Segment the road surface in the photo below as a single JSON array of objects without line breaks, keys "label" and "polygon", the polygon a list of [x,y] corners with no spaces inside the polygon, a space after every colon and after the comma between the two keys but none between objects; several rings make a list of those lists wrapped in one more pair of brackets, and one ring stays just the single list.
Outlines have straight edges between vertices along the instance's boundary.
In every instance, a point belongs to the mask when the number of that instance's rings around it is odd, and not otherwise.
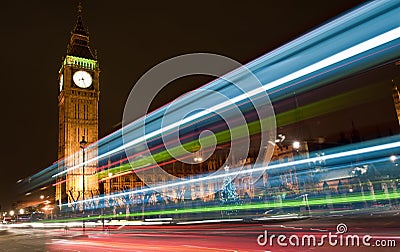
[{"label": "road surface", "polygon": [[[390,213],[382,216],[378,215],[350,216],[351,217],[337,216],[326,218],[315,218],[296,221],[253,223],[226,223],[175,225],[135,226],[110,226],[103,230],[101,226],[94,228],[87,228],[84,234],[81,228],[61,229],[9,229],[0,233],[0,251],[94,251],[98,252],[107,251],[189,251],[305,251],[399,251],[400,243],[400,213]],[[372,236],[368,239],[369,248],[362,244],[363,236]],[[329,232],[333,238],[332,243],[336,240],[336,245],[328,244]],[[279,235],[286,238],[280,241],[288,245],[277,244]],[[307,244],[310,235],[316,238],[316,244],[312,245],[313,239]],[[375,243],[378,240],[387,247],[377,247]],[[356,245],[356,240],[351,244],[356,234],[359,239],[360,245]],[[339,224],[347,228],[338,233]],[[305,235],[305,245],[300,244]],[[342,246],[340,246],[340,235],[342,235]],[[295,245],[289,244],[289,237]],[[300,243],[296,246],[296,236]],[[349,242],[349,246],[346,246],[346,238]],[[270,245],[272,235],[272,246]],[[325,235],[325,240],[321,238]]]}]

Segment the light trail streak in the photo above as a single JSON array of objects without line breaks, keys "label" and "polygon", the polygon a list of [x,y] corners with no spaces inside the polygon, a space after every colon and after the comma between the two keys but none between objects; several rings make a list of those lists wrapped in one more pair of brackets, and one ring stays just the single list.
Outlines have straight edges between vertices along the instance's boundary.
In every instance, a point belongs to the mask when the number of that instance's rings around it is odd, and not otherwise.
[{"label": "light trail streak", "polygon": [[57,182],[51,185],[54,186],[55,186],[59,184],[66,183],[67,180],[64,180]]},{"label": "light trail streak", "polygon": [[[295,122],[295,117],[291,115],[296,112],[301,111],[303,119],[308,119],[344,108],[356,104],[360,104],[368,100],[368,93],[372,90],[376,89],[376,85],[351,91],[343,94],[310,104],[277,115],[276,119],[277,121],[277,126],[283,126]],[[137,161],[133,164],[126,164],[113,169],[115,170],[120,169],[121,174],[115,174],[110,178],[113,178],[127,174],[132,173],[132,169],[136,170],[147,166],[156,164],[157,162],[161,162],[171,158],[167,151],[162,151],[151,156],[153,157],[147,156],[149,157]],[[224,143],[230,140],[229,129],[215,134],[218,140],[218,144]],[[244,127],[248,127],[251,135],[258,133],[260,129],[254,126],[258,124],[257,122],[253,122],[235,129],[230,130],[240,130]],[[193,141],[182,145],[187,149],[192,149],[191,146],[198,145],[198,140]],[[207,142],[206,138],[204,142]],[[102,176],[100,172],[99,176]],[[137,156],[141,153],[136,154]]]},{"label": "light trail streak", "polygon": [[[333,112],[351,106],[368,102],[372,99],[377,99],[378,96],[370,97],[369,93],[374,93],[380,88],[380,84],[375,84],[331,97],[313,103],[307,104],[292,110],[286,111],[276,115],[276,121],[277,127],[285,126],[297,122],[295,113],[302,113],[302,120],[310,119],[324,114]],[[142,155],[144,152],[135,153],[134,155],[97,168],[99,179],[106,180],[122,176],[128,174],[133,173],[133,169],[139,171],[144,168],[147,169],[154,166],[158,162],[163,162],[171,158],[165,150],[158,153],[155,153],[153,157],[142,158],[133,163],[121,163],[131,158]],[[227,130],[216,133],[217,140],[219,145],[223,144],[230,140],[231,140],[229,131]],[[250,135],[253,135],[259,133],[260,129],[257,125],[257,121],[247,124]],[[199,145],[198,140],[194,140],[183,145],[187,150],[194,150],[193,148]],[[158,148],[162,148],[163,144],[150,148],[150,151],[154,151]],[[182,138],[185,139],[195,135],[194,133],[190,134],[187,134]],[[105,171],[105,169],[119,163],[120,165]],[[67,181],[65,180],[55,183],[54,182],[53,186]],[[38,184],[39,185],[47,183],[48,179]],[[209,129],[213,130],[218,127],[218,124]],[[107,175],[110,172],[114,174],[111,177]],[[205,143],[204,147],[208,147]]]},{"label": "light trail streak", "polygon": [[[104,165],[96,169],[99,170],[97,171],[103,170],[114,165],[128,160],[136,157],[140,157],[142,155],[147,153],[147,151],[145,150],[136,153],[130,156],[114,162],[110,164]],[[193,132],[189,134],[186,134],[178,139],[181,141],[189,138],[194,136],[198,136],[199,134],[195,132]],[[159,149],[161,149],[165,146],[163,143],[149,149],[149,153]],[[214,125],[211,127],[207,128],[207,130],[214,131],[220,127],[223,126],[223,123],[219,123],[221,124]],[[188,144],[193,143],[191,144],[199,145],[198,141],[196,140],[194,141],[188,142]],[[165,143],[168,145],[174,143],[172,142],[174,141],[170,141]],[[195,149],[191,148],[189,148],[193,151],[197,151]],[[211,114],[210,117],[212,117]],[[165,160],[160,160],[163,161]]]},{"label": "light trail streak", "polygon": [[[398,17],[399,1],[376,1],[367,4],[273,51],[249,63],[242,69],[237,69],[223,77],[227,80],[239,79],[243,77],[243,69],[251,69],[265,86],[231,98],[232,99],[224,104],[211,106],[211,110],[195,114],[183,121],[175,123],[129,142],[119,146],[122,129],[102,139],[97,143],[92,145],[106,148],[108,142],[112,148],[111,142],[116,147],[91,159],[79,164],[52,175],[52,178],[65,174],[74,169],[120,152],[136,143],[143,143],[150,138],[176,126],[181,126],[185,123],[190,123],[189,119],[196,120],[210,112],[217,111],[234,102],[238,102],[262,92],[269,91],[273,92],[278,87],[284,87],[284,84],[296,80],[302,77],[308,78],[307,73],[317,75],[319,71],[327,72],[326,68],[330,66],[336,69],[335,64],[341,62],[344,67],[347,61],[356,62],[351,57],[357,56],[361,59],[367,50],[370,56],[373,52],[369,53],[373,49],[383,51],[380,47],[390,48],[384,53],[388,54],[393,51],[394,46],[392,42],[396,42],[399,37],[400,30]],[[45,172],[56,173],[55,169],[63,166],[65,159],[31,177],[37,177]],[[220,79],[203,86],[211,90],[225,87],[220,85],[225,85]],[[151,119],[164,112],[162,108],[142,117]],[[190,94],[179,100],[183,105],[196,98]],[[301,57],[302,61],[294,64],[291,60]],[[127,127],[127,131],[135,127],[135,121]],[[395,57],[400,53],[394,51],[389,57]],[[278,69],[286,69],[283,71],[275,71]],[[387,60],[389,56],[381,56],[386,59]],[[286,64],[292,67],[282,67]],[[369,27],[374,29],[364,29]],[[375,24],[368,27],[371,23]],[[341,43],[334,42],[341,41]]]},{"label": "light trail streak", "polygon": [[[375,95],[372,99],[369,94],[379,88],[379,85],[374,85],[362,88],[345,93],[309,104],[276,115],[277,128],[294,123],[298,120],[294,114],[298,113],[302,114],[302,120],[310,119],[318,116],[336,111],[350,106],[364,103],[377,98]],[[126,174],[125,171],[134,169],[136,171],[149,165],[157,164],[157,162],[162,162],[172,157],[167,154],[169,153],[165,150],[155,154],[151,157],[147,157],[147,159],[135,160],[135,163],[127,164],[122,167],[115,168],[115,170],[119,168]],[[217,143],[222,144],[231,140],[229,130],[227,130],[216,133]],[[259,133],[260,129],[257,125],[257,122],[253,122],[246,125],[251,136],[252,135]],[[185,149],[191,150],[193,146],[199,145],[198,140],[194,140],[183,145]],[[129,157],[139,156],[141,154],[136,154]],[[203,142],[207,142],[207,139],[203,138]],[[208,147],[205,143],[203,147]],[[231,130],[240,130],[241,128]],[[100,171],[99,177],[102,176]],[[162,147],[162,144],[157,147]],[[155,148],[150,149],[154,150]]]},{"label": "light trail streak", "polygon": [[52,176],[52,177],[56,177],[78,168],[85,164],[93,163],[98,160],[124,150],[138,144],[143,143],[152,138],[170,130],[174,129],[207,115],[207,114],[214,113],[233,104],[255,96],[263,92],[269,91],[284,84],[335,64],[380,46],[397,39],[400,37],[400,27],[396,28],[367,40],[356,45],[341,51],[331,56],[317,62],[269,83],[265,84],[261,87],[247,92],[222,103],[213,106],[208,109],[202,111],[187,117],[178,122],[165,126],[162,128],[151,132],[122,145],[110,151],[97,156],[85,162],[71,167]]},{"label": "light trail streak", "polygon": [[[394,40],[400,37],[400,27],[399,27],[375,37],[342,51],[329,57],[311,65],[295,72],[270,83],[264,85],[263,90],[267,91],[282,85],[286,83],[322,69],[335,64],[367,51]],[[253,92],[257,93],[257,94],[261,92],[261,90],[254,90]]]},{"label": "light trail streak", "polygon": [[[124,216],[134,217],[163,215],[164,216],[171,216],[189,213],[203,213],[238,210],[249,210],[281,208],[290,208],[303,206],[305,203],[298,199],[290,199],[278,203],[274,202],[261,202],[238,205],[232,205],[218,206],[212,205],[208,206],[185,208],[179,208],[175,205],[171,205],[170,208],[159,210],[146,209],[146,211],[126,214]],[[391,192],[387,193],[380,192],[373,195],[357,193],[349,193],[344,197],[340,195],[331,195],[329,199],[324,196],[321,197],[309,198],[308,203],[309,206],[317,206],[329,204],[335,205],[338,204],[345,204],[363,202],[370,202],[384,200],[394,200],[400,198],[400,193]],[[92,216],[88,217],[81,217],[64,219],[63,221],[72,222],[77,221],[98,219],[100,216]],[[102,218],[115,218],[114,214],[107,214],[102,216]],[[45,222],[58,222],[61,220],[46,220]],[[239,215],[235,217],[241,217]]]},{"label": "light trail streak", "polygon": [[[244,169],[237,171],[221,174],[213,175],[205,177],[195,178],[188,180],[181,181],[164,185],[155,186],[151,188],[147,188],[139,190],[135,190],[116,194],[103,196],[95,199],[98,200],[101,199],[106,199],[123,196],[131,194],[135,194],[148,192],[161,190],[167,188],[180,186],[185,185],[192,183],[215,180],[227,177],[234,177],[239,175],[257,172],[261,172],[280,168],[288,167],[292,167],[298,165],[306,164],[314,162],[326,161],[330,160],[350,157],[356,155],[364,154],[368,154],[381,151],[386,151],[397,148],[400,148],[400,141],[395,142],[377,145],[341,152],[325,155],[322,157],[316,157],[297,160],[285,163],[276,164],[270,165],[267,167],[261,166],[257,167],[255,166],[251,169]],[[84,201],[77,201],[69,204],[79,204],[93,201],[94,199],[88,199]],[[61,206],[69,205],[67,204],[62,204]]]}]

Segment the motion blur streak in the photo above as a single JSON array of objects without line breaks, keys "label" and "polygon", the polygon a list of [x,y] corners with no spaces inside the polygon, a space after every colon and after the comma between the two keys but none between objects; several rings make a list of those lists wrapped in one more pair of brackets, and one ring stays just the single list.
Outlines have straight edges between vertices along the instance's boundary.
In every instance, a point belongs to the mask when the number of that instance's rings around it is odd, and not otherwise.
[{"label": "motion blur streak", "polygon": [[[300,120],[294,115],[299,112],[302,116],[302,120],[316,117],[321,115],[326,114],[348,107],[367,102],[373,99],[377,99],[377,96],[372,97],[367,93],[374,90],[380,86],[378,85],[375,85],[363,88],[345,93],[312,103],[276,115],[277,126],[279,127],[295,123]],[[149,167],[157,162],[162,162],[172,157],[165,151],[161,151],[151,157],[139,159],[132,163],[128,164],[128,163],[117,166],[115,164],[120,163],[127,160],[127,158],[113,163],[113,164],[103,166],[102,169],[106,169],[112,166],[114,167],[99,173],[99,178],[109,179],[124,175],[126,171],[132,172],[132,169],[135,170],[146,167]],[[229,130],[217,132],[216,136],[218,144],[225,143],[230,140]],[[256,122],[248,124],[247,125],[251,136],[259,133],[260,130]],[[195,140],[184,144],[184,149],[190,149],[199,145],[198,140]],[[163,145],[159,145],[151,149],[155,150],[164,146]],[[113,177],[108,177],[108,173],[113,173]],[[134,155],[140,157],[140,153]],[[203,138],[204,142],[207,142],[205,138]],[[208,147],[206,144],[204,147]]]},{"label": "motion blur streak", "polygon": [[[269,171],[282,168],[289,169],[292,167],[297,166],[297,170],[302,167],[298,165],[307,165],[314,162],[326,162],[332,160],[332,164],[345,163],[351,163],[356,159],[361,160],[365,159],[372,160],[377,158],[388,157],[390,152],[399,151],[400,145],[399,136],[395,137],[389,137],[381,139],[368,141],[361,144],[354,144],[349,146],[345,146],[346,149],[350,149],[352,150],[341,151],[344,147],[336,148],[324,151],[329,154],[320,157],[316,157],[297,160],[290,162],[274,164],[268,165],[267,170]],[[231,172],[223,174],[213,175],[205,177],[194,178],[192,179],[145,189],[139,190],[135,190],[104,196],[94,199],[90,199],[83,201],[77,201],[70,204],[80,204],[83,202],[90,202],[94,200],[106,199],[133,194],[139,194],[156,190],[161,190],[164,188],[169,188],[201,181],[212,181],[223,178],[243,174],[247,174],[257,172],[263,172],[266,167],[259,165],[255,165],[249,169],[244,169],[237,171],[233,168]],[[390,143],[387,143],[376,145],[376,143],[381,143],[387,141]],[[389,140],[398,140],[393,142]],[[65,206],[69,204],[62,205]]]},{"label": "motion blur streak", "polygon": [[[251,203],[244,205],[218,206],[205,204],[202,206],[189,208],[177,208],[174,206],[161,210],[156,208],[147,210],[144,212],[140,212],[125,214],[122,216],[127,217],[137,217],[148,216],[152,217],[161,215],[168,216],[176,216],[181,214],[194,213],[205,213],[238,210],[261,210],[279,208],[290,208],[302,206],[306,206],[306,203],[295,199],[296,200],[287,200],[284,202],[279,203],[273,202],[255,203]],[[392,200],[400,199],[400,194],[396,193],[377,193],[373,195],[365,195],[358,193],[346,197],[338,196],[331,196],[328,200],[324,197],[319,197],[313,198],[308,201],[308,206],[322,206],[328,204],[336,205],[345,204],[358,203],[367,201]],[[55,220],[46,220],[43,222],[70,222],[86,220],[95,220],[99,218],[99,216],[91,216],[87,217],[80,217]],[[111,219],[117,217],[113,214],[107,214],[102,216],[102,218]],[[234,217],[239,218],[241,217],[240,212]],[[247,217],[244,213],[243,217]],[[353,211],[357,213],[357,210]]]},{"label": "motion blur streak", "polygon": [[[394,59],[400,55],[399,45],[400,29],[400,23],[398,16],[400,9],[400,1],[376,1],[365,5],[358,9],[337,19],[272,52],[246,65],[246,67],[265,85],[260,89],[250,90],[246,93],[230,97],[232,104],[265,91],[271,91],[285,84],[289,86],[291,81],[299,82],[302,77],[307,80],[301,84],[307,86],[319,81],[321,86],[320,78],[309,79],[310,74],[316,75],[320,72],[326,72],[322,78],[331,81],[345,73],[350,74],[387,60]],[[101,140],[94,146],[99,147],[99,156],[84,162],[87,164],[117,153],[125,149],[162,133],[167,129],[174,129],[193,120],[196,120],[210,112],[224,108],[227,104],[211,106],[210,110],[192,115],[184,120],[155,131],[118,146],[107,152],[100,151],[103,142],[108,142],[107,137]],[[225,80],[233,81],[250,78],[244,74],[248,70],[238,69],[226,75],[222,79],[218,79],[203,87],[202,89],[219,90],[225,87],[224,94],[228,94],[230,89],[235,88]],[[151,121],[155,118],[163,117],[166,110],[165,106],[145,116],[146,121]],[[198,98],[193,95],[189,94],[175,101],[185,103]],[[78,168],[83,164],[79,164],[52,175],[53,178]],[[125,131],[138,130],[137,125],[141,118],[126,127]],[[361,61],[354,61],[354,57],[363,58]],[[337,68],[339,62],[343,67]],[[374,55],[370,57],[364,58],[367,55]],[[351,62],[348,66],[345,62]]]},{"label": "motion blur streak", "polygon": [[[305,91],[331,82],[388,61],[398,58],[400,54],[400,21],[398,17],[400,10],[400,1],[374,1],[363,6],[269,53],[245,65],[264,85],[261,89],[249,90],[245,93],[238,94],[232,84],[235,80],[246,79],[243,69],[236,69],[222,78],[213,81],[201,88],[220,92],[229,96],[231,102],[238,103],[249,97],[268,90],[272,101],[282,100],[295,86],[297,90]],[[85,164],[122,152],[126,148],[163,133],[165,129],[159,129],[124,144],[122,140],[122,130],[118,130],[86,148],[87,153],[94,151],[99,154],[93,160],[87,160]],[[370,146],[351,146],[352,150],[326,150],[332,152],[324,157],[324,161],[329,160],[337,162],[345,162],[344,158],[369,153],[377,153],[375,158],[382,158],[386,155],[385,148],[398,149],[398,140],[386,139],[387,143],[373,144],[369,142]],[[82,163],[72,167],[65,167],[64,160],[60,160],[44,170],[28,178],[21,184],[25,186],[24,190],[33,190],[76,168],[81,167]],[[339,109],[333,105],[350,106],[350,93],[328,98],[299,108],[306,119]],[[195,114],[180,122],[169,125],[168,130],[199,120],[213,110],[224,109],[225,104],[212,107],[210,111]],[[310,162],[320,162],[322,158],[310,158],[283,164],[272,164],[266,169],[270,171],[286,167],[304,165]],[[169,158],[164,155],[163,151],[159,151],[154,157],[144,157],[134,168],[146,167],[148,160],[165,161]],[[286,125],[296,122],[289,118],[295,111],[285,111],[277,115],[277,125]],[[239,171],[232,170],[229,174],[233,176],[253,172],[260,172],[267,168],[262,164],[254,164],[252,168]],[[143,117],[150,122],[160,120],[165,114],[167,107],[165,106]],[[174,101],[183,105],[200,99],[191,93]],[[133,122],[123,130],[135,136],[136,131],[144,130],[137,127],[137,122]],[[219,143],[225,143],[228,135],[223,130],[215,133],[219,137]],[[256,121],[243,126],[257,133]],[[125,166],[121,172],[128,172],[130,163]],[[223,174],[210,178],[216,179],[228,176]],[[173,184],[176,185],[191,183],[188,181]],[[362,102],[362,98],[352,101],[358,103]],[[185,143],[186,147],[197,141]],[[194,178],[199,182],[205,178]],[[168,187],[172,185],[165,185],[158,188]],[[138,190],[133,193],[146,192]],[[100,172],[99,176],[105,175]]]}]

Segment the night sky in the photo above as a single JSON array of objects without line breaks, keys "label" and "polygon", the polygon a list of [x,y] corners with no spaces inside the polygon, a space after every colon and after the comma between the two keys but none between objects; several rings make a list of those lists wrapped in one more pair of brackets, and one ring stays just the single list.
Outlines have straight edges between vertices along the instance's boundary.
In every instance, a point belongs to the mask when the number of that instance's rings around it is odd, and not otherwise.
[{"label": "night sky", "polygon": [[[83,21],[90,31],[91,48],[97,50],[101,69],[100,88],[99,137],[103,137],[112,131],[121,120],[125,101],[134,83],[150,68],[166,59],[186,53],[205,52],[220,54],[245,63],[266,53],[363,2],[346,0],[330,1],[207,1],[108,1],[90,0],[83,2]],[[63,0],[50,0],[24,1],[19,0],[2,2],[0,19],[2,40],[0,40],[1,56],[0,78],[2,98],[0,101],[3,117],[1,128],[2,137],[0,199],[3,209],[16,199],[15,185],[17,180],[28,176],[45,168],[57,160],[58,109],[57,104],[58,86],[57,77],[62,58],[65,54],[71,31],[75,24],[77,15],[77,1]],[[153,108],[157,107],[185,92],[204,83],[209,78],[189,78],[170,86],[165,90],[164,95],[153,104]]]}]

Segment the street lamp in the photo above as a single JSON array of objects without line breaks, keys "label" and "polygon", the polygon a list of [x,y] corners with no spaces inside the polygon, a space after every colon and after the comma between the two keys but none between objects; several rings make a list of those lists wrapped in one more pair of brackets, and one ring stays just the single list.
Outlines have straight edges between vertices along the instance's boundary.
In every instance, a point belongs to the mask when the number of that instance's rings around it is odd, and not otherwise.
[{"label": "street lamp", "polygon": [[293,148],[297,150],[300,148],[300,142],[298,141],[294,141],[293,144]]},{"label": "street lamp", "polygon": [[84,204],[85,198],[85,148],[87,144],[87,143],[85,140],[85,136],[82,136],[82,140],[80,142],[80,147],[82,150],[83,157],[82,166],[82,182],[83,186],[82,191],[83,196],[82,197],[82,208],[83,220],[82,218],[83,226],[83,230],[85,233],[85,219],[84,221],[85,215],[85,202]]}]

